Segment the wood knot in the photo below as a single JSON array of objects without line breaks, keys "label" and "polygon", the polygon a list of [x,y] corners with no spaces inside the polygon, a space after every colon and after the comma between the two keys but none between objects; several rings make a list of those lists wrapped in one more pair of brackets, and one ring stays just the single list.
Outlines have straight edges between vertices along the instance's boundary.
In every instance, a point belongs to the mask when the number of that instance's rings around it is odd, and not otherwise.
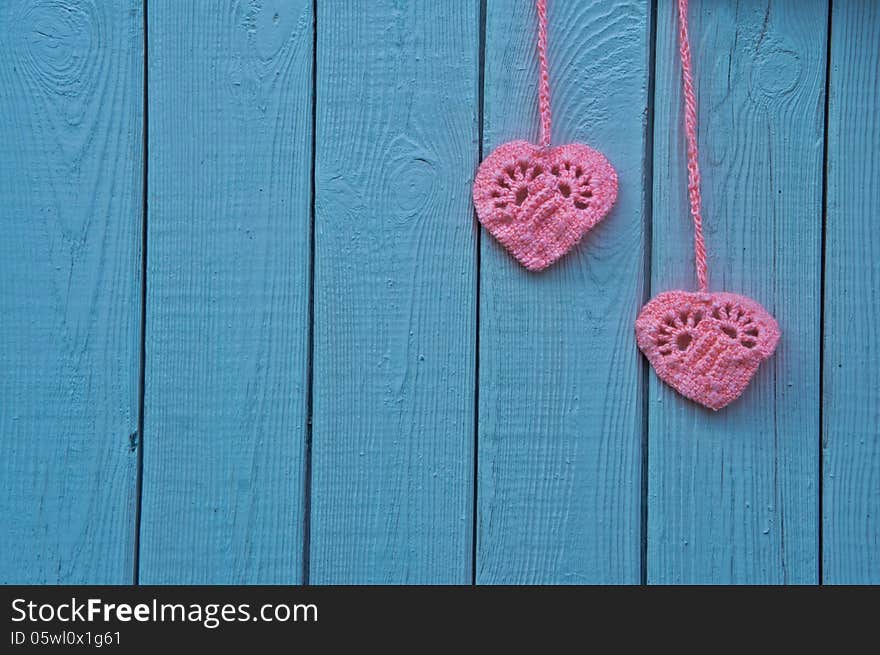
[{"label": "wood knot", "polygon": [[98,8],[91,2],[70,3],[46,0],[39,0],[21,6],[21,14],[9,24],[17,26],[16,32],[21,52],[25,53],[26,70],[57,93],[76,95],[85,82],[95,77],[95,71],[88,69],[96,67],[101,51],[101,19]]}]

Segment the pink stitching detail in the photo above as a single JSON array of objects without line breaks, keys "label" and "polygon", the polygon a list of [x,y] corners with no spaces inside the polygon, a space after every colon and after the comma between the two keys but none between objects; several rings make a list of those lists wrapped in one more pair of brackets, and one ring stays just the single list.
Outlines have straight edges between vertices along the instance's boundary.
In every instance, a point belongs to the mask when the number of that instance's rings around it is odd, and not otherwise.
[{"label": "pink stitching detail", "polygon": [[636,322],[637,342],[660,378],[683,395],[713,410],[719,410],[740,396],[761,363],[772,354],[780,337],[779,327],[771,315],[757,302],[737,294],[672,291],[658,294],[643,308]]},{"label": "pink stitching detail", "polygon": [[473,189],[474,203],[480,223],[528,269],[535,271],[548,267],[572,248],[582,236],[608,213],[617,196],[618,184],[616,172],[603,155],[583,144],[568,144],[553,148],[543,148],[524,141],[516,141],[503,144],[487,157],[478,169]]}]

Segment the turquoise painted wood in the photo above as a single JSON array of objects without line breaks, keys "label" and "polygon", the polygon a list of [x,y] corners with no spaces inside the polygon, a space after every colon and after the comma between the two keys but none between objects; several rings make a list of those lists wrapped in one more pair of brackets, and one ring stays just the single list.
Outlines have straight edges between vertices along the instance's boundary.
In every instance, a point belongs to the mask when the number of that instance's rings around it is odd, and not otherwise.
[{"label": "turquoise painted wood", "polygon": [[[774,357],[763,365],[741,398],[718,414],[684,401],[651,373],[649,413],[647,575],[650,583],[816,583],[818,574],[819,434],[819,380],[824,92],[827,3],[820,1],[753,1],[733,3],[694,3],[691,9],[692,46],[698,94],[705,230],[710,263],[710,290],[727,290],[756,298],[776,317],[784,334]],[[654,176],[652,294],[668,289],[695,289],[692,227],[688,213],[676,22],[670,0],[658,2],[654,131]]]},{"label": "turquoise painted wood", "polygon": [[142,39],[140,5],[133,0],[35,2],[12,0],[0,4],[0,347],[0,583],[129,583],[132,579],[135,530],[140,314],[142,110]]},{"label": "turquoise painted wood", "polygon": [[549,0],[555,142],[584,141],[605,152],[621,175],[618,205],[572,254],[543,274],[526,273],[477,227],[469,194],[478,158],[509,138],[537,138],[535,15],[532,0],[378,0],[370,3],[339,0],[7,0],[0,3],[0,480],[0,583],[818,583],[880,583],[880,383],[878,177],[880,142],[880,7],[867,0],[750,0],[693,3],[691,10],[711,287],[752,295],[775,314],[784,332],[779,348],[739,401],[718,413],[702,410],[660,384],[634,346],[633,320],[648,297],[666,289],[694,287],[673,0]]},{"label": "turquoise painted wood", "polygon": [[148,9],[149,103],[147,292],[145,422],[140,562],[141,583],[295,583],[302,579],[305,449],[308,366],[313,21],[311,0],[250,3],[228,0],[203,11],[200,3],[152,0]]},{"label": "turquoise painted wood", "polygon": [[864,0],[833,4],[828,130],[827,175],[827,224],[825,270],[824,394],[823,433],[824,456],[823,479],[823,581],[830,584],[880,584],[880,390],[880,299],[876,290],[880,277],[880,235],[876,227],[880,210],[880,59],[877,55],[880,39],[880,5]]},{"label": "turquoise painted wood", "polygon": [[368,3],[329,0],[318,4],[314,320],[314,388],[310,538],[310,581],[314,583],[470,583],[472,554],[476,248],[470,188],[478,152],[479,2],[472,0],[439,3],[379,1]]},{"label": "turquoise painted wood", "polygon": [[[485,231],[482,240],[480,316],[478,511],[477,583],[638,583],[640,579],[641,447],[643,437],[644,375],[631,328],[644,297],[646,170],[650,18],[646,2],[596,0],[592,2],[551,2],[548,14],[552,37],[549,50],[555,144],[582,141],[606,153],[620,176],[620,198],[610,215],[587,235],[578,248],[549,270],[534,275],[518,265]],[[512,1],[487,4],[484,147],[486,154],[504,141],[523,138],[538,140],[536,18],[533,3]]]}]

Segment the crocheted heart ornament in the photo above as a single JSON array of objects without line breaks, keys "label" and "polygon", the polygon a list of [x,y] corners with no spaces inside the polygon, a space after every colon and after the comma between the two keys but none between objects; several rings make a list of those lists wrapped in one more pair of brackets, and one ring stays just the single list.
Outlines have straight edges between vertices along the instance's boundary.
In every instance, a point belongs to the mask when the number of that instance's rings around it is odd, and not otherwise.
[{"label": "crocheted heart ornament", "polygon": [[760,363],[772,354],[780,337],[780,330],[774,318],[757,302],[738,294],[674,291],[658,294],[643,308],[636,322],[637,342],[660,378],[681,394],[713,410],[720,409],[739,397],[753,376]]},{"label": "crocheted heart ornament", "polygon": [[473,188],[474,203],[479,221],[523,266],[533,271],[541,270],[551,265],[571,249],[587,231],[604,218],[617,198],[618,182],[615,170],[602,154],[582,144],[568,144],[556,147],[541,147],[525,141],[513,141],[501,145],[484,160],[478,169]]}]

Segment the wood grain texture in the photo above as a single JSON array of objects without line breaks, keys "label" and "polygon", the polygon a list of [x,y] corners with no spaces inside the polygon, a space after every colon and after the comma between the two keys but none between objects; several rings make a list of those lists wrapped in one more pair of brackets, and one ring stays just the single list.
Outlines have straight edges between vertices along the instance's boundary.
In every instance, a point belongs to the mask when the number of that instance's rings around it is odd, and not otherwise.
[{"label": "wood grain texture", "polygon": [[823,578],[829,584],[880,584],[880,384],[880,300],[877,290],[880,279],[880,236],[877,229],[877,217],[880,212],[880,62],[880,4],[866,0],[833,3],[829,91],[824,355]]},{"label": "wood grain texture", "polygon": [[142,114],[142,16],[135,0],[17,0],[0,3],[0,223],[0,434],[0,583],[55,584],[124,584],[132,581],[139,370]]},{"label": "wood grain texture", "polygon": [[[698,100],[700,153],[710,289],[742,293],[762,303],[778,320],[783,335],[774,357],[763,364],[741,398],[716,414],[686,400],[650,374],[647,575],[650,583],[816,583],[818,568],[819,336],[823,123],[827,4],[823,1],[746,1],[735,3],[692,3],[691,38]],[[658,3],[656,66],[652,294],[673,289],[695,290],[692,225],[688,210],[676,15],[670,0]]]},{"label": "wood grain texture", "polygon": [[[522,269],[485,231],[482,238],[480,328],[477,583],[638,583],[640,574],[641,451],[643,431],[643,370],[633,337],[633,323],[644,296],[645,200],[645,166],[649,39],[648,3],[624,0],[581,2],[558,0],[549,5],[549,55],[555,144],[582,141],[605,153],[620,176],[620,193],[615,208],[574,250],[548,270],[535,274]],[[484,146],[486,154],[506,140],[538,138],[536,28],[534,3],[511,0],[487,4]]]},{"label": "wood grain texture", "polygon": [[311,583],[467,583],[471,580],[475,333],[475,236],[470,191],[478,150],[478,1],[356,3],[339,0],[319,3],[318,23],[313,463],[311,507]]},{"label": "wood grain texture", "polygon": [[292,583],[301,580],[308,359],[313,18],[311,0],[254,3],[236,0],[202,3],[152,0],[148,8],[149,90],[148,269],[144,467],[140,581],[147,583]]}]

